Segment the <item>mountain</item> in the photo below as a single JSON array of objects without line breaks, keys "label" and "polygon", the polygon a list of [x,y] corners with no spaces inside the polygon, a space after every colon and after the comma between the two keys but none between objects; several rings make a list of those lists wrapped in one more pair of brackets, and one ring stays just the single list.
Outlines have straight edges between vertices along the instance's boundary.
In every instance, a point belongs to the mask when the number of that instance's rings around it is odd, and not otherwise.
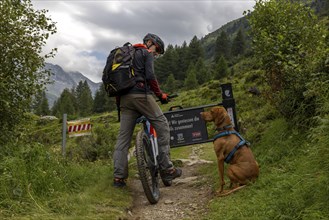
[{"label": "mountain", "polygon": [[50,78],[52,83],[47,85],[46,95],[50,106],[53,106],[53,103],[58,99],[65,88],[71,89],[72,88],[77,86],[80,81],[84,81],[86,80],[90,88],[93,95],[95,95],[96,91],[100,88],[101,83],[96,83],[92,81],[79,72],[75,71],[76,72],[67,72],[62,69],[63,68],[58,65],[50,64],[51,63],[46,63],[44,68],[52,73]]}]

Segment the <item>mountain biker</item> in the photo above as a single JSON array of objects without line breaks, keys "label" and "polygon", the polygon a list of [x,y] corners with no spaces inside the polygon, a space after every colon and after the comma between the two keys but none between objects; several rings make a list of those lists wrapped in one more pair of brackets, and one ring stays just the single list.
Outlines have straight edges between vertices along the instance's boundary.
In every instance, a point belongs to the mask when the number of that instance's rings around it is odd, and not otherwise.
[{"label": "mountain biker", "polygon": [[158,135],[160,173],[161,178],[172,180],[173,179],[181,176],[182,170],[174,167],[170,159],[169,153],[170,149],[170,135],[168,122],[162,111],[156,102],[153,93],[160,100],[162,104],[168,103],[168,98],[167,94],[162,92],[160,88],[154,72],[154,56],[164,53],[164,43],[157,35],[148,33],[143,40],[143,44],[136,44],[133,46],[140,48],[136,50],[133,64],[133,68],[135,72],[137,84],[126,94],[119,97],[119,104],[121,112],[120,128],[114,154],[114,180],[113,185],[116,187],[121,187],[126,186],[126,180],[128,177],[128,163],[127,156],[136,122],[136,119],[143,115],[147,118],[155,129]]}]

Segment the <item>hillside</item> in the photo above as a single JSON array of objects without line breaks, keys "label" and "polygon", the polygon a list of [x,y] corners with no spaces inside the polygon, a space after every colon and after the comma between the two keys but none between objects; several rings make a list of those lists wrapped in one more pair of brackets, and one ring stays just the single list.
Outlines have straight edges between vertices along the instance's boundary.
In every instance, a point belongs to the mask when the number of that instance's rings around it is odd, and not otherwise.
[{"label": "hillside", "polygon": [[247,31],[249,27],[246,17],[242,17],[240,18],[232,21],[224,25],[215,31],[207,35],[201,39],[201,43],[206,53],[205,54],[205,58],[208,59],[213,59],[215,55],[215,43],[217,39],[222,31],[226,33],[229,39],[232,40],[236,35],[239,30],[243,30],[242,31],[247,37]]},{"label": "hillside", "polygon": [[[40,144],[33,144],[12,158],[2,158],[1,167],[6,170],[1,177],[2,186],[13,190],[14,194],[11,199],[1,192],[1,196],[8,205],[14,206],[10,210],[2,208],[1,217],[13,219],[59,219],[137,219],[142,216],[146,219],[153,219],[153,216],[160,216],[164,219],[199,219],[277,219],[281,218],[322,219],[329,218],[327,207],[328,189],[323,187],[329,179],[327,174],[329,166],[327,144],[329,140],[326,130],[315,132],[310,140],[309,132],[301,132],[287,123],[263,98],[250,94],[248,88],[255,85],[259,86],[261,82],[258,78],[252,81],[248,80],[253,72],[249,71],[244,74],[240,73],[231,80],[225,80],[220,83],[232,82],[242,134],[252,145],[252,149],[261,167],[261,174],[256,183],[228,197],[216,197],[214,193],[219,186],[216,160],[211,143],[175,148],[171,150],[172,160],[192,159],[196,162],[196,157],[213,163],[201,163],[190,166],[185,163],[178,163],[185,171],[183,179],[191,178],[191,184],[176,182],[170,189],[161,188],[162,196],[159,204],[151,207],[142,192],[136,186],[139,180],[135,176],[137,171],[134,158],[129,164],[130,172],[127,189],[116,189],[111,186],[112,163],[108,155],[113,149],[119,124],[115,112],[91,116],[93,127],[93,135],[77,138],[71,138],[67,140],[68,157],[64,160],[61,155],[61,121],[46,121],[34,116],[26,129],[30,131],[29,139]],[[179,105],[192,107],[221,102],[221,93],[218,81],[214,81],[197,89],[184,92],[170,104],[161,106],[166,112],[170,106]],[[10,175],[19,178],[21,182],[12,185]],[[209,124],[209,131],[213,133],[213,125]],[[196,195],[200,195],[200,199],[191,199]],[[25,201],[19,205],[14,201]]]},{"label": "hillside", "polygon": [[[221,32],[225,32],[231,41],[235,36],[240,29],[244,34],[245,35],[248,42],[247,43],[250,47],[250,40],[248,36],[248,31],[250,28],[246,16],[242,16],[242,17],[227,23],[215,31],[205,36],[201,39],[201,43],[205,51],[205,58],[210,60],[214,58],[215,52],[215,44],[216,40],[220,35]],[[307,0],[297,0],[300,2],[307,2],[307,3],[315,12],[319,17],[321,19],[326,17],[329,16],[329,2],[326,0],[312,0],[311,2]]]}]

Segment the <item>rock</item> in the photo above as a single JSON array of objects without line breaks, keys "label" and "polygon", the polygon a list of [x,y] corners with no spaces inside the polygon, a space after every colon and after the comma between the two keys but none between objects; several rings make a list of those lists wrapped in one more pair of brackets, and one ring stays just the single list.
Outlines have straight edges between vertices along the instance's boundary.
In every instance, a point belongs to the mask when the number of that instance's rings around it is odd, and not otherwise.
[{"label": "rock", "polygon": [[164,204],[169,205],[175,203],[171,200],[168,199],[164,201]]},{"label": "rock", "polygon": [[189,204],[192,210],[194,210],[198,209],[198,205],[194,203],[190,203],[192,204]]},{"label": "rock", "polygon": [[259,96],[261,93],[255,85],[254,87],[250,87],[248,90],[248,92],[254,95]]},{"label": "rock", "polygon": [[58,120],[58,118],[54,116],[42,116],[41,115],[40,120]]},{"label": "rock", "polygon": [[175,184],[175,185],[184,184],[190,184],[195,183],[198,178],[197,176],[193,176],[191,177],[186,177],[188,178],[174,180]]}]

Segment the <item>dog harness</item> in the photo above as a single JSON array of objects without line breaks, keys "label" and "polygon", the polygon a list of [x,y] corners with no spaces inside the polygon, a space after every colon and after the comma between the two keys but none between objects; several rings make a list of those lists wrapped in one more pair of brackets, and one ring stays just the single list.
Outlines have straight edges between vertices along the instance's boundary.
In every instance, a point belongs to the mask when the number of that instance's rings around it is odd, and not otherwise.
[{"label": "dog harness", "polygon": [[214,141],[219,138],[232,134],[233,134],[237,135],[240,139],[240,141],[227,156],[224,160],[227,164],[228,163],[232,160],[235,153],[239,148],[245,145],[250,146],[250,143],[243,138],[237,131],[233,130],[234,131],[230,131],[224,130],[226,131],[221,132],[215,136],[213,141]]}]

